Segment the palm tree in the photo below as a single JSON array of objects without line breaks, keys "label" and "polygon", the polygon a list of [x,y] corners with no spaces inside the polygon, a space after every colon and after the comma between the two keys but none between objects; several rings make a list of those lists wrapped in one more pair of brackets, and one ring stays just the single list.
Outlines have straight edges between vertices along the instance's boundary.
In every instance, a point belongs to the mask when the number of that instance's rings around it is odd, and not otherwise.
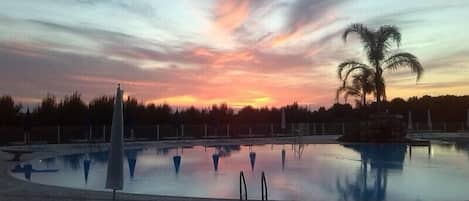
[{"label": "palm tree", "polygon": [[346,82],[349,80],[343,80],[343,83],[341,87],[337,89],[336,95],[336,99],[338,102],[340,94],[343,94],[345,102],[347,102],[348,97],[351,96],[359,97],[361,101],[357,101],[359,105],[366,106],[366,99],[367,95],[373,93],[375,88],[374,85],[374,81],[373,72],[368,70],[362,70],[360,73],[352,75],[351,85]]},{"label": "palm tree", "polygon": [[383,76],[383,71],[388,70],[395,71],[405,67],[410,69],[412,72],[417,74],[417,79],[418,81],[423,72],[423,68],[416,56],[405,52],[399,52],[391,55],[391,50],[392,42],[396,42],[398,48],[401,41],[401,34],[396,26],[385,25],[374,31],[369,29],[362,24],[351,24],[344,32],[342,36],[343,39],[346,43],[347,37],[350,33],[357,33],[364,47],[368,59],[369,65],[352,60],[346,61],[342,63],[338,66],[338,73],[339,77],[342,81],[346,81],[350,75],[355,73],[357,71],[368,71],[372,74],[374,85],[374,90],[376,101],[379,105],[381,101],[386,100],[385,82]]}]

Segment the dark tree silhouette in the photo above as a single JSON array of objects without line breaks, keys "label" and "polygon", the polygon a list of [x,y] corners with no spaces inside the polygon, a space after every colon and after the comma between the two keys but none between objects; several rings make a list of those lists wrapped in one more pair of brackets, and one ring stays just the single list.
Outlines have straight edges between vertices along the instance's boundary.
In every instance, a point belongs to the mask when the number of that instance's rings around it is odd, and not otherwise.
[{"label": "dark tree silhouette", "polygon": [[0,97],[0,126],[14,125],[18,125],[19,121],[20,111],[22,107],[21,105],[15,104],[15,103],[12,97],[10,96],[5,95],[5,96]]},{"label": "dark tree silhouette", "polygon": [[347,102],[349,96],[359,97],[358,98],[362,101],[357,101],[359,107],[360,106],[366,106],[366,99],[367,95],[373,93],[375,88],[374,82],[374,78],[372,72],[367,70],[362,70],[361,72],[356,74],[352,75],[352,80],[349,81],[352,83],[347,83],[348,80],[344,79],[343,82],[342,86],[337,90],[336,95],[336,100],[339,101],[340,94],[341,95],[345,96],[344,97],[345,102]]},{"label": "dark tree silhouette", "polygon": [[44,97],[38,107],[34,110],[33,115],[35,120],[33,121],[35,122],[39,125],[45,125],[52,126],[50,125],[56,126],[59,122],[59,110],[57,101],[55,96],[48,94],[45,98]]},{"label": "dark tree silhouette", "polygon": [[374,31],[361,24],[353,24],[347,27],[342,36],[344,41],[346,41],[349,34],[352,33],[356,33],[359,37],[362,43],[368,59],[369,65],[352,60],[341,63],[338,67],[338,73],[341,80],[346,81],[350,75],[358,71],[371,73],[374,83],[376,101],[378,105],[384,100],[386,100],[386,86],[382,71],[387,70],[395,71],[404,67],[409,68],[413,72],[417,74],[417,80],[420,78],[423,72],[423,67],[415,56],[409,53],[399,52],[391,55],[391,42],[395,42],[399,48],[401,40],[401,34],[397,27],[385,25]]}]

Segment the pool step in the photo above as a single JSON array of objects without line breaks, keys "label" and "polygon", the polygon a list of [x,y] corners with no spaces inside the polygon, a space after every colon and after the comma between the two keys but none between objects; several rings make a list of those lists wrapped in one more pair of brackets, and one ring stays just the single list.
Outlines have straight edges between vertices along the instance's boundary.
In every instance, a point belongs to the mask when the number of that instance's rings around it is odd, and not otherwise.
[{"label": "pool step", "polygon": [[[248,200],[247,197],[247,187],[243,171],[240,171],[240,178],[239,176],[240,184],[239,182],[240,188],[240,200]],[[261,180],[261,200],[266,201],[268,200],[268,196],[267,183],[264,171],[262,171]],[[244,190],[244,197],[243,194],[243,188]]]}]

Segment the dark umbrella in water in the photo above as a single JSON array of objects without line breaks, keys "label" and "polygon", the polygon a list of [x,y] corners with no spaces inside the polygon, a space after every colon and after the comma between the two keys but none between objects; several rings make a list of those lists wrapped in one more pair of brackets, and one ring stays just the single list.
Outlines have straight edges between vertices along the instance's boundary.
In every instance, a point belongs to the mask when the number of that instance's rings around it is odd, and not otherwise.
[{"label": "dark umbrella in water", "polygon": [[283,171],[285,167],[285,163],[286,155],[285,149],[282,149],[281,155],[282,165],[282,171]]},{"label": "dark umbrella in water", "polygon": [[213,154],[212,156],[214,168],[215,171],[219,170],[218,169],[219,155],[220,154]]},{"label": "dark umbrella in water", "polygon": [[31,174],[34,173],[47,173],[58,172],[58,169],[49,169],[37,170],[33,168],[31,164],[24,164],[23,168],[22,166],[18,164],[10,171],[13,173],[24,173],[25,178],[29,180],[31,179]]},{"label": "dark umbrella in water", "polygon": [[86,185],[87,183],[89,174],[90,166],[90,161],[89,159],[85,159],[83,162],[84,171],[85,183]]},{"label": "dark umbrella in water", "polygon": [[179,170],[181,162],[181,156],[179,155],[177,155],[173,157],[173,160],[176,174],[180,173],[179,172]]},{"label": "dark umbrella in water", "polygon": [[251,151],[249,154],[250,162],[251,166],[251,170],[254,170],[255,163],[256,157],[256,153]]},{"label": "dark umbrella in water", "polygon": [[25,177],[27,180],[31,180],[32,166],[31,164],[25,164],[24,167],[24,171]]},{"label": "dark umbrella in water", "polygon": [[117,90],[115,102],[112,122],[111,133],[111,144],[109,152],[107,171],[106,183],[105,188],[113,190],[113,200],[115,200],[115,194],[116,190],[123,190],[123,153],[124,155],[123,146],[123,105],[122,100],[123,92],[119,86]]},{"label": "dark umbrella in water", "polygon": [[136,165],[137,159],[137,150],[127,150],[126,152],[128,164],[130,177],[131,178],[133,179],[134,177]]}]

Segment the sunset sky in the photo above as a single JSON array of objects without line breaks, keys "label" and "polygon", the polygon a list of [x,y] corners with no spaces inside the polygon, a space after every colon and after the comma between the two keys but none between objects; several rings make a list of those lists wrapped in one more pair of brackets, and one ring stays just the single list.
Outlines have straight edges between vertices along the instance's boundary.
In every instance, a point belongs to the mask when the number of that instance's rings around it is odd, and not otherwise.
[{"label": "sunset sky", "polygon": [[418,56],[425,69],[422,79],[417,83],[414,75],[406,70],[386,73],[388,98],[413,96],[454,94],[459,95],[469,94],[469,0],[378,0],[219,0],[22,0],[0,1],[0,95],[8,94],[25,104],[35,104],[48,93],[61,97],[79,90],[85,102],[98,95],[112,95],[118,82],[122,84],[127,94],[146,103],[167,103],[179,106],[195,105],[206,106],[225,102],[232,107],[251,106],[280,106],[295,101],[315,107],[322,105],[329,106],[334,103],[335,91],[339,83],[336,73],[336,64],[348,59],[364,60],[362,48],[355,36],[345,44],[340,37],[345,27],[353,23],[363,23],[373,29],[386,24],[399,26],[403,38],[400,50],[410,52]]}]

